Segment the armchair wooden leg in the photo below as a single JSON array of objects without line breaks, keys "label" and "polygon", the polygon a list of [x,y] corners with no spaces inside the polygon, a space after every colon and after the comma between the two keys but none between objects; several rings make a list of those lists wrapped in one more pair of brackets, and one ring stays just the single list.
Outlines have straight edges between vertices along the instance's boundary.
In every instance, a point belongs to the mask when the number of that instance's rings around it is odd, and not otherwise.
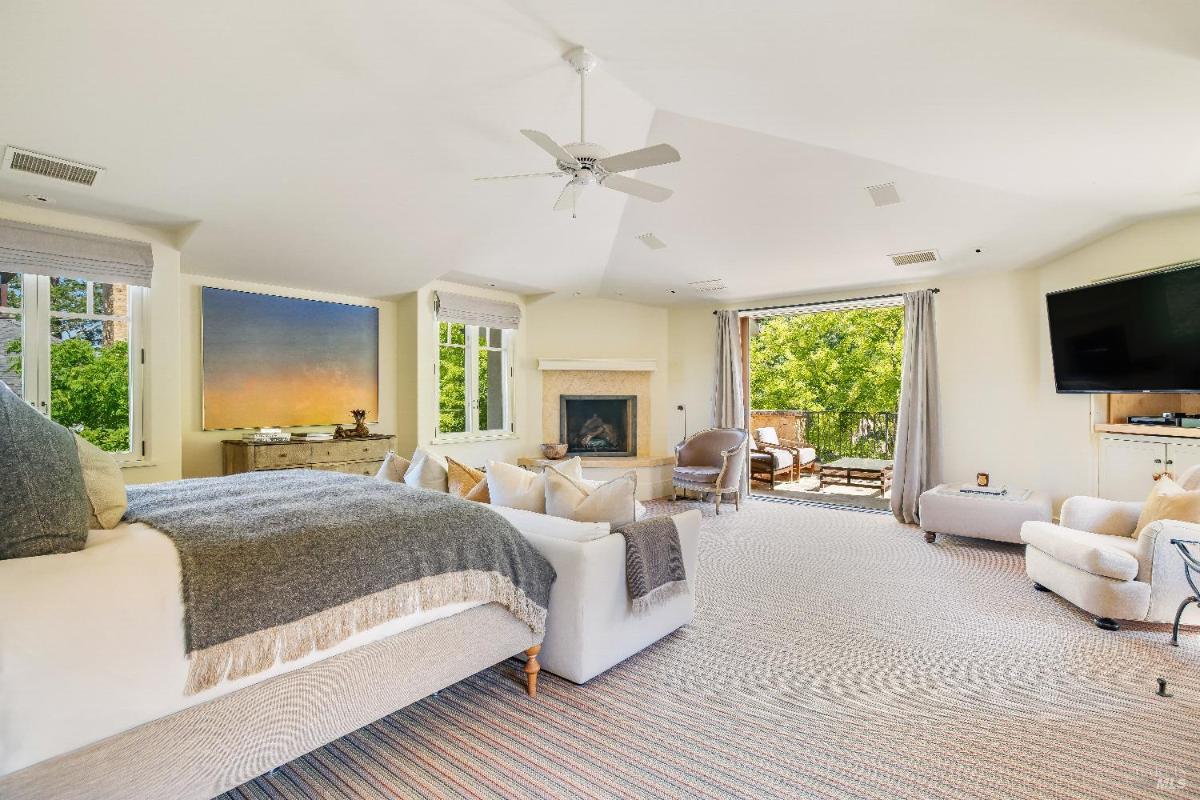
[{"label": "armchair wooden leg", "polygon": [[716,515],[720,515],[720,509],[722,496],[723,496],[721,492],[715,492],[715,511]]},{"label": "armchair wooden leg", "polygon": [[740,511],[740,503],[741,495],[740,490],[735,493],[735,510]]},{"label": "armchair wooden leg", "polygon": [[541,668],[537,658],[541,645],[539,644],[527,649],[525,653],[528,659],[524,667],[526,679],[526,686],[527,692],[530,697],[536,697],[538,675]]}]

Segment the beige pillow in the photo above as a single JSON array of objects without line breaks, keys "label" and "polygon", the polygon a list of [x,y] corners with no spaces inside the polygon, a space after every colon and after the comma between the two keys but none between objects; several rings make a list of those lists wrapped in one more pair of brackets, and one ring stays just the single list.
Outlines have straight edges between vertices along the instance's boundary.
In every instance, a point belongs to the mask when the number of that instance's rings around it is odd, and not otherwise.
[{"label": "beige pillow", "polygon": [[636,473],[631,471],[617,478],[594,487],[553,470],[547,470],[545,474],[546,514],[582,522],[608,522],[614,529],[636,521]]},{"label": "beige pillow", "polygon": [[556,471],[559,473],[575,480],[583,480],[581,457],[577,456],[570,459],[552,462],[546,464],[547,467]]},{"label": "beige pillow", "polygon": [[491,504],[541,513],[545,513],[545,477],[512,464],[490,460],[487,465],[486,480]]},{"label": "beige pillow", "polygon": [[411,462],[399,456],[393,451],[388,451],[383,463],[376,475],[376,479],[394,482],[403,482],[405,474],[409,467]]},{"label": "beige pillow", "polygon": [[1195,523],[1200,523],[1200,490],[1189,491],[1184,489],[1171,478],[1164,476],[1156,482],[1142,509],[1134,536],[1138,536],[1145,527],[1158,520],[1172,520]]},{"label": "beige pillow", "polygon": [[111,529],[119,523],[127,508],[127,497],[122,473],[115,459],[108,453],[76,434],[75,440],[85,488],[92,511],[88,525],[89,529]]},{"label": "beige pillow", "polygon": [[448,492],[448,471],[446,466],[439,457],[422,448],[416,448],[411,463],[404,476],[404,482],[410,486],[427,489],[444,493]]},{"label": "beige pillow", "polygon": [[470,500],[483,503],[490,502],[486,477],[485,473],[447,457],[448,477],[448,489],[450,494]]}]

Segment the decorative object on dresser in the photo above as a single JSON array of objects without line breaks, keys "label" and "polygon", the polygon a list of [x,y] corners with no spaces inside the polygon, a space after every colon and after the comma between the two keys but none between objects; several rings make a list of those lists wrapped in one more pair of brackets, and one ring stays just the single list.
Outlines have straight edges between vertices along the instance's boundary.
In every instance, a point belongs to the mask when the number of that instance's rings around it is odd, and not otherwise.
[{"label": "decorative object on dresser", "polygon": [[223,455],[223,474],[228,475],[261,470],[306,468],[370,476],[377,474],[387,454],[395,445],[395,435],[376,435],[363,438],[309,442],[297,439],[279,443],[264,443],[242,440],[226,440],[222,441]]},{"label": "decorative object on dresser", "polygon": [[356,439],[369,437],[371,434],[365,422],[367,412],[363,409],[352,409],[350,413],[355,423],[354,427],[348,430],[339,425],[336,426],[332,436],[333,439]]},{"label": "decorative object on dresser", "polygon": [[918,511],[921,525],[927,542],[933,543],[939,533],[1005,542],[1020,543],[1022,526],[1027,521],[1049,521],[1051,517],[1051,502],[1047,495],[1027,489],[1009,490],[1002,486],[983,488],[976,484],[943,484],[926,491],[920,496]]}]

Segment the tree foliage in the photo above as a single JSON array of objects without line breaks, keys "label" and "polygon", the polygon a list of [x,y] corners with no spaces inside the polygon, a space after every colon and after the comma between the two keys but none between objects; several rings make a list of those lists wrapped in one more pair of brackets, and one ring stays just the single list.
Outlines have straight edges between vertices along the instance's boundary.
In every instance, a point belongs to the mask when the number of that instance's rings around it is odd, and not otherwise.
[{"label": "tree foliage", "polygon": [[829,411],[894,412],[898,409],[903,333],[903,310],[899,306],[778,316],[762,320],[750,342],[751,404],[752,409],[775,409]]}]

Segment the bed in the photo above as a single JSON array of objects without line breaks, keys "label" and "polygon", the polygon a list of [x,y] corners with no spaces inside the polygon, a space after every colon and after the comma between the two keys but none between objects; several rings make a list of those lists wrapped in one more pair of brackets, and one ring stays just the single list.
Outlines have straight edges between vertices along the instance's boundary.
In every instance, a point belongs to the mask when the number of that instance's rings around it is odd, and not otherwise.
[{"label": "bed", "polygon": [[[524,675],[531,693],[536,684],[538,646],[544,633],[504,603],[481,599],[423,604],[412,611],[354,631],[343,639],[289,660],[273,657],[270,666],[239,677],[230,673],[198,689],[194,684],[195,651],[188,657],[186,640],[197,626],[181,592],[181,552],[178,541],[145,522],[124,522],[113,529],[90,531],[86,547],[78,552],[0,561],[0,796],[6,798],[208,798],[494,664],[523,653],[529,658],[524,667],[513,666],[514,677]],[[337,475],[338,487],[367,479]],[[382,493],[373,480],[352,486]],[[497,515],[485,510],[521,541],[520,535]],[[526,702],[514,680],[514,702]]]}]

